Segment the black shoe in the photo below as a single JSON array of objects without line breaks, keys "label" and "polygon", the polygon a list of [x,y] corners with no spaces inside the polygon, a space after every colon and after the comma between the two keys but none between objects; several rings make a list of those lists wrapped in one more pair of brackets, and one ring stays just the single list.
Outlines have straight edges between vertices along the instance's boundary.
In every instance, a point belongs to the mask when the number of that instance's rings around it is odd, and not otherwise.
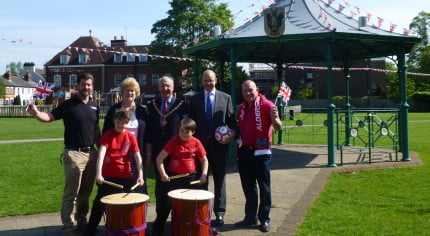
[{"label": "black shoe", "polygon": [[219,231],[215,228],[212,227],[211,229],[212,231],[212,235],[215,236],[220,235]]},{"label": "black shoe", "polygon": [[261,223],[259,227],[260,231],[263,232],[268,232],[270,229],[270,225],[269,221],[264,221],[266,222]]},{"label": "black shoe", "polygon": [[257,225],[257,221],[255,220],[251,220],[245,219],[239,222],[235,223],[235,227],[253,227]]},{"label": "black shoe", "polygon": [[223,216],[219,215],[217,215],[215,220],[213,221],[212,225],[215,226],[223,226],[224,224],[224,220]]}]

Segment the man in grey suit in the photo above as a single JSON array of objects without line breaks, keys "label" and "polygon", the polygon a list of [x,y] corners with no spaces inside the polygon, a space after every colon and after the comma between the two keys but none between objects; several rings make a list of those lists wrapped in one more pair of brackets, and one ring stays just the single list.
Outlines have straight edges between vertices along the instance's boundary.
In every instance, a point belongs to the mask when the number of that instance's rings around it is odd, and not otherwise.
[{"label": "man in grey suit", "polygon": [[[212,172],[214,184],[214,206],[215,220],[213,223],[214,226],[220,226],[224,225],[224,217],[226,210],[226,187],[225,183],[226,163],[226,155],[228,151],[228,144],[222,144],[217,142],[214,137],[214,133],[217,127],[226,125],[233,129],[235,134],[230,141],[232,140],[239,130],[237,121],[235,117],[231,99],[231,96],[223,92],[219,91],[215,88],[217,81],[216,74],[211,70],[205,70],[202,76],[202,83],[204,90],[192,96],[190,102],[189,114],[191,118],[195,120],[197,124],[197,128],[194,136],[200,140],[206,149],[210,171]],[[207,183],[205,187],[207,190]]]}]

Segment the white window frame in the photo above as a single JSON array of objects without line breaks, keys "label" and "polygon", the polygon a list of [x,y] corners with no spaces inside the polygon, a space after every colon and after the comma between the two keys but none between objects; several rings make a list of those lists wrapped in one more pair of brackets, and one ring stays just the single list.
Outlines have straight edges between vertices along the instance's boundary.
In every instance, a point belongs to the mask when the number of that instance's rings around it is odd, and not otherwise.
[{"label": "white window frame", "polygon": [[116,87],[120,86],[121,82],[122,82],[122,78],[121,74],[115,74],[114,77],[114,87]]},{"label": "white window frame", "polygon": [[159,83],[159,77],[160,79],[159,74],[152,74],[152,85],[158,85]]},{"label": "white window frame", "polygon": [[147,84],[147,75],[145,74],[139,74],[139,85],[144,86],[148,85]]},{"label": "white window frame", "polygon": [[114,56],[114,62],[117,63],[121,63],[122,61],[122,56],[123,58],[122,54],[115,53]]},{"label": "white window frame", "polygon": [[63,54],[61,55],[60,56],[60,64],[67,64],[69,59],[69,56],[67,54]]},{"label": "white window frame", "polygon": [[146,55],[139,55],[139,62],[146,62],[144,63],[148,62],[148,56]]},{"label": "white window frame", "polygon": [[54,80],[55,87],[60,87],[62,86],[61,81],[61,75],[54,75],[53,82]]},{"label": "white window frame", "polygon": [[69,86],[77,86],[77,75],[73,74],[71,75],[69,75]]},{"label": "white window frame", "polygon": [[80,54],[79,55],[78,62],[81,64],[83,64],[87,62],[87,54],[82,53]]},{"label": "white window frame", "polygon": [[126,59],[127,62],[135,62],[135,56],[130,54],[127,54]]}]

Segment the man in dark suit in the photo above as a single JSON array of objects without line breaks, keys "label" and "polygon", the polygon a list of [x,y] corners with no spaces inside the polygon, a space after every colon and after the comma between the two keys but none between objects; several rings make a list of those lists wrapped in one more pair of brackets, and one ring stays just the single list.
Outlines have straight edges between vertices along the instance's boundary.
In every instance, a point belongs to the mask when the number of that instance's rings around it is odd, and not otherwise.
[{"label": "man in dark suit", "polygon": [[226,125],[235,131],[231,141],[238,132],[238,125],[235,117],[231,99],[231,96],[223,92],[216,90],[215,86],[217,82],[216,74],[211,70],[205,70],[202,76],[202,83],[204,90],[192,96],[190,102],[189,114],[191,118],[195,120],[197,124],[197,128],[194,136],[200,140],[206,149],[210,171],[212,172],[214,183],[214,206],[215,220],[213,223],[214,226],[220,226],[224,225],[224,217],[226,210],[226,187],[225,183],[226,165],[226,155],[228,151],[228,144],[222,144],[216,141],[214,137],[214,133],[217,127]]},{"label": "man in dark suit", "polygon": [[[148,157],[150,156],[154,167],[154,172],[156,180],[155,190],[156,202],[156,211],[157,215],[153,225],[153,235],[163,235],[164,225],[168,217],[170,210],[168,207],[168,183],[161,181],[159,173],[155,165],[155,159],[162,149],[165,144],[173,137],[178,135],[180,122],[185,116],[187,112],[187,108],[183,99],[178,97],[178,98],[173,97],[174,89],[174,81],[172,77],[168,76],[164,76],[160,79],[158,88],[161,96],[154,99],[148,105],[148,122],[149,142],[146,149]],[[167,157],[163,165],[168,166],[168,159]]]}]

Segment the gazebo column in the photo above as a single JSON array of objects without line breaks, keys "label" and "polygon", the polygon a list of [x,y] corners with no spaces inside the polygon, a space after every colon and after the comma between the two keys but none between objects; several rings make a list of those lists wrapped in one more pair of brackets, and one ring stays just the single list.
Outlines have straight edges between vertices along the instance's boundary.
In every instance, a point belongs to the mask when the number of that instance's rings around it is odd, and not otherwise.
[{"label": "gazebo column", "polygon": [[346,112],[345,117],[345,128],[346,126],[345,133],[345,146],[351,146],[350,140],[351,120],[351,113],[350,94],[350,81],[351,77],[349,73],[350,71],[349,63],[347,61],[344,65],[344,69],[345,87],[346,96],[345,101],[346,101],[345,108]]},{"label": "gazebo column", "polygon": [[335,140],[334,112],[336,107],[333,103],[333,51],[332,53],[333,47],[333,43],[331,40],[327,45],[327,49],[325,53],[326,54],[327,74],[328,95],[327,114],[328,125],[327,129],[328,135],[328,167],[336,167],[335,158]]},{"label": "gazebo column", "polygon": [[[282,83],[282,76],[283,72],[282,63],[279,62],[276,64],[277,66],[276,70],[277,74],[277,80],[279,88],[281,87]],[[285,108],[283,102],[278,102],[278,104],[274,104],[278,106],[278,110],[280,115],[281,122],[285,117]],[[278,132],[278,140],[277,144],[283,144],[283,136],[282,125],[281,128]]]},{"label": "gazebo column", "polygon": [[400,146],[402,154],[402,161],[411,161],[409,154],[409,148],[408,125],[408,112],[409,106],[407,102],[406,76],[407,67],[405,64],[405,53],[402,52],[397,55],[398,61],[398,71],[400,87],[400,101],[401,99],[400,108]]},{"label": "gazebo column", "polygon": [[237,104],[235,103],[237,102],[236,95],[237,87],[236,89],[237,71],[237,63],[238,59],[236,47],[233,44],[230,49],[230,62],[231,62],[230,66],[230,70],[232,74],[231,81],[231,96],[234,110],[236,111]]},{"label": "gazebo column", "polygon": [[[231,79],[231,85],[230,83],[231,89],[231,97],[232,101],[233,109],[235,112],[235,118],[237,114],[237,101],[236,97],[237,83],[236,84],[237,76],[237,65],[238,57],[236,48],[233,44],[230,49],[230,59],[231,65],[230,63]],[[236,142],[231,142],[229,145],[228,162],[232,164],[235,160],[237,148]]]},{"label": "gazebo column", "polygon": [[198,56],[196,56],[194,62],[194,76],[193,83],[194,91],[196,92],[198,91],[199,77],[200,72],[199,71],[199,64],[200,60]]}]

